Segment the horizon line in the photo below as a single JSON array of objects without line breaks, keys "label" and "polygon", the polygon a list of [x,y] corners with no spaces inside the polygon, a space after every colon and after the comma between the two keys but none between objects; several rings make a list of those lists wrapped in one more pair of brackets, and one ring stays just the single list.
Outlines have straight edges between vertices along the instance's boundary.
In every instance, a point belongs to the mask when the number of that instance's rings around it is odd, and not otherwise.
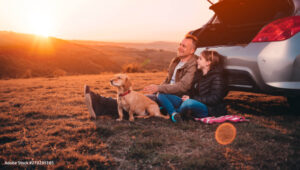
[{"label": "horizon line", "polygon": [[[71,39],[63,38],[56,36],[48,35],[47,38],[53,38],[65,40],[70,41],[90,41],[95,42],[112,43],[136,43],[143,44],[159,42],[174,43],[179,43],[175,41],[163,40],[131,40],[104,40],[86,39]],[[32,33],[24,32],[18,32],[10,30],[0,30],[0,32],[4,32],[20,34],[32,35],[33,36],[45,37],[45,36],[40,35]]]}]

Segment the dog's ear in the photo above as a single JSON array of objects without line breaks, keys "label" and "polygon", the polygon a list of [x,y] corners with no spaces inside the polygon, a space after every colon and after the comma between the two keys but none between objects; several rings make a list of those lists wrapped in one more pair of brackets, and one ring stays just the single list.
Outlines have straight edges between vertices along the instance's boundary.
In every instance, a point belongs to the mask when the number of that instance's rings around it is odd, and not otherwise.
[{"label": "dog's ear", "polygon": [[124,86],[123,84],[124,91],[130,90],[131,86],[132,86],[131,82],[127,76],[125,79]]}]

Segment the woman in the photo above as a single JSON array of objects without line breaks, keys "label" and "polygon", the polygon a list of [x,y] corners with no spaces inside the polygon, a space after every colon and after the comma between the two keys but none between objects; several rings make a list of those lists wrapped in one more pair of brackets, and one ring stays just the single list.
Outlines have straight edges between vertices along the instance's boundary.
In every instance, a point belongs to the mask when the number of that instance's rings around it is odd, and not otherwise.
[{"label": "woman", "polygon": [[169,94],[159,94],[158,97],[159,102],[170,115],[173,122],[177,122],[181,118],[185,118],[189,116],[190,113],[193,118],[199,118],[206,117],[210,115],[214,116],[226,114],[226,107],[224,103],[223,99],[226,95],[226,84],[223,72],[223,58],[220,54],[215,51],[204,50],[198,58],[197,61],[197,66],[198,70],[194,78],[194,84],[191,89],[189,95],[185,95],[181,98],[175,95]]}]

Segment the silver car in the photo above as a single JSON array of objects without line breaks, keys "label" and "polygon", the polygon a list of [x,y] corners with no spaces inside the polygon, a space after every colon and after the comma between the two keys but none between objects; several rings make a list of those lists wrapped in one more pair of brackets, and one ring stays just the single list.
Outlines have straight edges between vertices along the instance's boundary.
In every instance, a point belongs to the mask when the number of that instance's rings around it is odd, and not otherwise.
[{"label": "silver car", "polygon": [[205,49],[215,50],[226,57],[225,62],[226,74],[227,72],[229,90],[234,90],[266,93],[276,95],[285,95],[293,108],[300,100],[300,15],[300,0],[221,0],[211,5],[210,9],[214,11],[215,15],[202,27],[191,32],[194,35],[200,40],[195,54],[200,56],[200,52]]}]

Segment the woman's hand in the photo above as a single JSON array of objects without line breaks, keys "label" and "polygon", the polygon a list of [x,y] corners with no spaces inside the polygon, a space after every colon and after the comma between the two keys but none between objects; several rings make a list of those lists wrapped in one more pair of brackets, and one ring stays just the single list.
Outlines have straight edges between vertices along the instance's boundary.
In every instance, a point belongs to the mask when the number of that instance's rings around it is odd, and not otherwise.
[{"label": "woman's hand", "polygon": [[189,99],[190,97],[188,95],[184,95],[183,97],[182,95],[182,100],[183,102]]}]

